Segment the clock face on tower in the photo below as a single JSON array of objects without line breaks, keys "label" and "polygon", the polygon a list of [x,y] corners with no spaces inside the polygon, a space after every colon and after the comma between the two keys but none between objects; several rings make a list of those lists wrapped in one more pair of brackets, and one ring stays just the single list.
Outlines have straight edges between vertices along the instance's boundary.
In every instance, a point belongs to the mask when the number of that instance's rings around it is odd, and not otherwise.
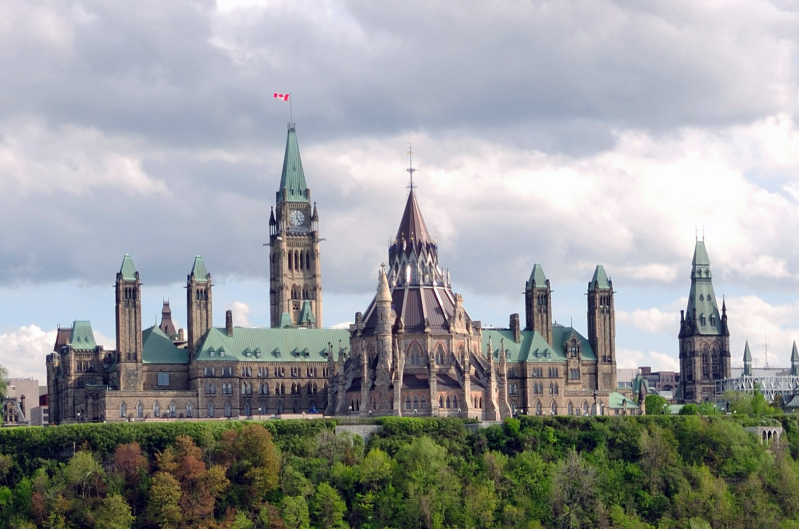
[{"label": "clock face on tower", "polygon": [[305,217],[304,213],[299,210],[291,210],[289,217],[289,221],[290,225],[296,227],[304,225]]}]

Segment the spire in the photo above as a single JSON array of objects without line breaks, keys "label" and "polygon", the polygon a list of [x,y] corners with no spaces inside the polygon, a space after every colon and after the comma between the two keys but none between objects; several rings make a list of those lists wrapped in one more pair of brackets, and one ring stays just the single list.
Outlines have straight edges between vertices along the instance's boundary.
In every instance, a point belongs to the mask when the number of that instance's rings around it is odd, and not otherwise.
[{"label": "spire", "polygon": [[137,279],[138,274],[133,263],[132,259],[129,254],[124,254],[123,261],[120,270],[120,279],[125,280],[130,280],[132,281]]},{"label": "spire", "polygon": [[196,255],[194,263],[189,277],[193,276],[196,282],[206,282],[210,275],[208,273],[201,255]]},{"label": "spire", "polygon": [[792,347],[791,364],[791,375],[799,376],[799,349],[798,351],[795,340]]},{"label": "spire", "polygon": [[159,329],[163,332],[168,335],[177,335],[176,329],[172,320],[171,308],[168,300],[163,301],[162,313],[162,317]]},{"label": "spire", "polygon": [[607,289],[611,288],[609,279],[605,271],[603,266],[600,264],[596,266],[592,279],[589,284],[589,290],[600,289]]},{"label": "spire", "polygon": [[[710,270],[710,262],[704,241],[697,239],[692,263],[691,286],[686,313],[687,317],[693,320],[695,314],[696,320],[692,322],[697,334],[710,335],[719,335],[725,333],[719,311],[712,283],[712,274]],[[723,306],[726,311],[726,305]]]},{"label": "spire", "polygon": [[527,289],[532,288],[534,283],[538,287],[543,287],[546,285],[547,279],[542,267],[539,263],[535,263],[532,270],[530,277],[527,283]]},{"label": "spire", "polygon": [[433,243],[426,226],[416,199],[415,193],[412,189],[408,197],[405,208],[396,237],[396,242],[400,243],[403,239],[409,243],[412,241],[415,243]]},{"label": "spire", "polygon": [[379,272],[377,292],[375,300],[377,302],[391,302],[392,300],[391,295],[386,276],[384,266],[382,266]]},{"label": "spire", "polygon": [[[277,193],[277,202],[308,202],[307,188],[298,145],[297,141],[295,128],[292,125],[288,130],[286,147],[281,177],[280,187]],[[285,190],[286,195],[282,196]]]},{"label": "spire", "polygon": [[743,357],[744,363],[744,370],[743,374],[746,376],[752,376],[752,357],[748,343],[748,341],[745,342],[744,359]]}]

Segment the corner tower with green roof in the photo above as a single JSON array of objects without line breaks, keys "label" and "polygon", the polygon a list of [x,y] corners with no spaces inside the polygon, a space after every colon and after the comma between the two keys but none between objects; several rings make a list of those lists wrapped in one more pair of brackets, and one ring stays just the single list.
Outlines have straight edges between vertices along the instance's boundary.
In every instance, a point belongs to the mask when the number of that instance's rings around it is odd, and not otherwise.
[{"label": "corner tower with green roof", "polygon": [[720,312],[717,303],[717,299],[713,288],[709,257],[704,242],[697,239],[692,263],[691,282],[687,310],[681,312],[681,319],[679,336],[680,380],[680,389],[683,402],[700,402],[714,400],[716,381],[730,377],[731,368],[729,342],[729,330],[727,324],[726,307],[724,303]]},{"label": "corner tower with green roof", "polygon": [[287,314],[294,326],[322,328],[322,297],[318,218],[316,205],[311,203],[311,192],[307,186],[297,141],[295,126],[289,126],[279,189],[276,193],[276,204],[270,215],[270,325],[274,328],[280,327]]},{"label": "corner tower with green roof", "polygon": [[550,281],[547,279],[542,267],[539,263],[535,263],[529,279],[526,284],[525,291],[526,321],[526,330],[535,331],[539,332],[546,340],[549,345],[553,346],[552,333],[552,307]]},{"label": "corner tower with green roof", "polygon": [[141,282],[130,255],[125,253],[120,270],[117,274],[115,287],[116,297],[116,349],[118,353],[119,365],[119,386],[121,390],[138,391],[142,389],[143,380],[141,371],[142,353],[141,294]]},{"label": "corner tower with green roof", "polygon": [[592,278],[588,285],[587,299],[588,307],[588,337],[597,359],[596,381],[598,390],[605,390],[614,391],[617,386],[617,380],[615,350],[615,314],[613,286],[602,265],[597,265]]},{"label": "corner tower with green roof", "polygon": [[205,333],[212,327],[212,287],[211,276],[208,272],[201,256],[196,255],[192,269],[187,278],[187,317],[189,358],[192,357]]}]

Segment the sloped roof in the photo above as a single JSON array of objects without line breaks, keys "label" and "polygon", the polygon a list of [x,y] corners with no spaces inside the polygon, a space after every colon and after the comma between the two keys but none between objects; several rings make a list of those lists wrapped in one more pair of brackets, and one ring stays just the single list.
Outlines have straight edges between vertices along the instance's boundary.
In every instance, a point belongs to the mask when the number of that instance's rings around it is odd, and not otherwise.
[{"label": "sloped roof", "polygon": [[637,403],[621,394],[616,392],[611,392],[608,399],[609,401],[608,407],[612,409],[622,409],[626,407],[628,409],[640,409]]},{"label": "sloped roof", "polygon": [[136,280],[136,270],[131,257],[129,254],[124,254],[123,261],[120,269],[121,279],[124,280]]},{"label": "sloped roof", "polygon": [[536,331],[521,331],[519,343],[513,341],[513,331],[506,329],[482,329],[482,351],[485,355],[490,339],[494,359],[499,360],[500,348],[504,344],[508,362],[566,362],[563,344],[572,336],[572,331],[577,336],[581,343],[581,355],[583,360],[596,360],[596,357],[587,339],[569,327],[564,327],[555,323],[552,328],[553,332],[553,343],[556,347],[551,347],[543,336]]},{"label": "sloped roof", "polygon": [[[287,135],[287,140],[281,177],[280,187],[277,193],[277,202],[308,202],[307,192],[307,188],[296,135],[296,131],[294,127],[289,127]],[[286,196],[282,196],[284,188],[286,191]]]},{"label": "sloped roof", "polygon": [[589,290],[600,289],[605,289],[610,288],[610,282],[602,264],[596,266],[593,276],[589,285]]},{"label": "sloped roof", "polygon": [[[211,328],[203,339],[194,359],[200,361],[228,361],[232,359],[251,362],[322,362],[327,361],[328,344],[332,344],[336,359],[340,346],[349,350],[349,330],[319,329],[307,329],[301,328],[291,329],[243,328],[235,327],[232,336],[228,336],[224,328]],[[220,355],[224,350],[224,356]]]},{"label": "sloped roof", "polygon": [[94,350],[97,345],[94,337],[90,321],[75,321],[73,324],[70,341],[73,350]]},{"label": "sloped roof", "polygon": [[142,332],[143,343],[142,360],[143,363],[161,364],[186,364],[188,361],[188,353],[186,349],[181,349],[177,348],[167,335],[156,326],[152,326]]},{"label": "sloped roof", "polygon": [[411,190],[408,197],[403,215],[397,232],[396,241],[404,240],[419,243],[431,243],[432,241],[423,218],[413,190]]},{"label": "sloped roof", "polygon": [[196,282],[207,282],[207,278],[208,274],[206,267],[202,258],[200,255],[196,255],[194,263],[190,275],[194,276]]},{"label": "sloped roof", "polygon": [[532,288],[534,282],[536,286],[541,287],[545,286],[547,279],[542,267],[539,263],[535,263],[532,270],[530,277],[527,283],[527,288]]},{"label": "sloped roof", "polygon": [[704,241],[696,241],[695,251],[692,263],[691,285],[685,318],[692,319],[695,309],[697,319],[695,329],[695,334],[706,335],[720,335],[722,331],[722,324],[715,294],[712,283],[712,274],[710,270],[710,262]]},{"label": "sloped roof", "polygon": [[316,323],[316,320],[312,311],[310,301],[306,300],[303,303],[299,317],[298,324],[302,325]]},{"label": "sloped roof", "polygon": [[60,353],[61,347],[69,345],[72,332],[72,327],[63,328],[58,326],[56,341],[55,340],[53,351]]}]

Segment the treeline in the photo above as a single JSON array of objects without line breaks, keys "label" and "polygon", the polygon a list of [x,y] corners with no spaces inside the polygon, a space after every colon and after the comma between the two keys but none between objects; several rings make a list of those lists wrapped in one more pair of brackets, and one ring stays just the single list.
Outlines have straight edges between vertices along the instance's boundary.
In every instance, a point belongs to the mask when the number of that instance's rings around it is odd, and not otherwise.
[{"label": "treeline", "polygon": [[0,430],[0,528],[210,528],[243,529],[286,528],[492,528],[799,528],[799,422],[791,415],[757,420],[779,422],[786,430],[778,446],[766,446],[744,429],[741,420],[728,416],[696,416],[598,417],[521,417],[484,429],[453,419],[387,418],[366,445],[360,437],[335,433],[333,421],[197,422],[91,425]]}]

